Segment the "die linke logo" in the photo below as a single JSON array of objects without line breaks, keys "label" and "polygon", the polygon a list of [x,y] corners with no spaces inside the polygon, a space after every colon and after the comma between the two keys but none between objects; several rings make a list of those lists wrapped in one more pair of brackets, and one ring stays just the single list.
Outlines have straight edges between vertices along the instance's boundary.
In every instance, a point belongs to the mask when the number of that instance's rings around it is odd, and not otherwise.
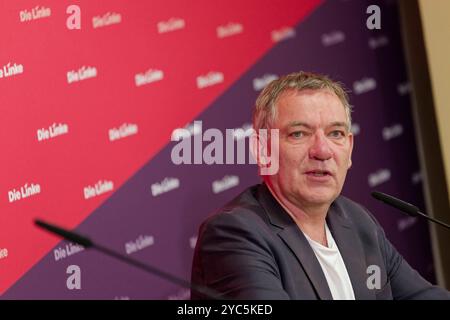
[{"label": "die linke logo", "polygon": [[83,66],[77,70],[71,70],[67,72],[67,80],[68,84],[96,77],[97,75],[97,69],[94,67],[87,66]]},{"label": "die linke logo", "polygon": [[397,227],[398,231],[402,232],[411,227],[415,224],[417,223],[418,219],[417,217],[406,217],[408,218],[399,219],[401,220],[397,221]]},{"label": "die linke logo", "polygon": [[171,141],[180,141],[181,139],[190,138],[190,137],[198,134],[202,134],[202,128],[197,124],[195,122],[187,124],[184,128],[177,128],[173,130],[171,137]]},{"label": "die linke logo", "polygon": [[384,127],[382,130],[382,135],[384,140],[387,141],[399,136],[403,134],[403,126],[399,123],[393,125],[388,127]]},{"label": "die linke logo", "polygon": [[398,94],[401,96],[403,96],[410,93],[411,91],[411,86],[410,82],[406,82],[402,83],[399,83],[397,87]]},{"label": "die linke logo", "polygon": [[[196,121],[187,125],[183,128],[176,128],[172,133],[171,137],[171,141],[179,141],[182,139],[186,139],[198,134],[202,135],[202,125],[201,121]],[[253,127],[251,123],[245,123],[239,128],[229,129],[227,133],[227,137],[231,137],[233,139],[237,141],[250,137],[254,133]]]},{"label": "die linke logo", "polygon": [[286,39],[293,38],[296,36],[296,32],[294,28],[290,27],[283,27],[283,28],[271,31],[271,38],[273,42],[279,42]]},{"label": "die linke logo", "polygon": [[205,75],[201,75],[196,78],[197,86],[198,89],[202,89],[206,87],[212,86],[223,82],[224,80],[224,74],[221,72],[214,72],[212,71]]},{"label": "die linke logo", "polygon": [[163,181],[158,183],[158,182],[151,185],[151,192],[154,197],[158,196],[159,195],[170,191],[179,188],[180,184],[180,183],[179,179],[166,177]]},{"label": "die linke logo", "polygon": [[125,123],[120,126],[120,127],[116,128],[112,128],[108,130],[109,140],[113,141],[127,137],[138,133],[138,126],[135,124],[129,124]]},{"label": "die linke logo", "polygon": [[[173,294],[171,294],[166,297],[167,300],[190,300],[190,290],[184,289],[180,289],[182,290],[179,290]],[[193,314],[198,314],[194,312]]]},{"label": "die linke logo", "polygon": [[342,42],[345,41],[345,34],[341,31],[332,31],[334,32],[327,33],[322,35],[321,37],[322,45],[325,47],[331,46]]},{"label": "die linke logo", "polygon": [[212,190],[214,194],[216,194],[224,191],[239,185],[239,177],[234,175],[230,176],[226,176],[220,180],[217,180],[212,183]]},{"label": "die linke logo", "polygon": [[0,248],[0,259],[3,259],[8,257],[8,249],[6,248]]},{"label": "die linke logo", "polygon": [[0,69],[0,79],[14,76],[21,74],[24,72],[24,68],[22,64],[20,64],[8,62],[7,64],[3,65]]},{"label": "die linke logo", "polygon": [[166,21],[161,21],[157,23],[157,25],[158,33],[161,34],[185,28],[185,20],[180,18],[175,18],[173,17]]},{"label": "die linke logo", "polygon": [[411,182],[413,185],[417,184],[421,182],[423,177],[422,178],[422,173],[419,171],[412,173],[411,178]]},{"label": "die linke logo", "polygon": [[379,185],[383,183],[388,181],[391,177],[391,173],[389,169],[381,169],[377,171],[377,172],[369,174],[368,178],[368,182],[370,187],[374,187]]},{"label": "die linke logo", "polygon": [[122,17],[120,13],[114,13],[108,12],[101,16],[94,16],[92,19],[93,29],[98,28],[120,23],[122,21]]},{"label": "die linke logo", "polygon": [[161,80],[164,78],[164,72],[160,70],[152,69],[150,69],[143,73],[139,73],[135,75],[135,84],[137,87]]},{"label": "die linke logo", "polygon": [[253,127],[251,123],[245,123],[239,128],[235,128],[233,131],[233,135],[236,141],[238,141],[246,138],[250,138],[254,132]]},{"label": "die linke logo", "polygon": [[114,188],[114,184],[112,181],[104,180],[100,180],[93,186],[89,185],[85,187],[84,188],[84,197],[86,200],[103,194],[112,191]]},{"label": "die linke logo", "polygon": [[69,131],[69,127],[67,124],[61,123],[56,124],[55,122],[47,128],[42,128],[37,130],[37,139],[39,142],[57,137],[61,135],[67,134]]},{"label": "die linke logo", "polygon": [[39,184],[31,183],[30,184],[26,183],[17,190],[18,189],[13,189],[9,191],[8,192],[8,198],[10,203],[17,201],[37,195],[41,193],[41,187]]},{"label": "die linke logo", "polygon": [[242,24],[230,22],[226,25],[222,25],[217,27],[216,31],[218,39],[219,38],[223,38],[238,34],[243,32],[243,28]]},{"label": "die linke logo", "polygon": [[62,247],[60,246],[53,250],[54,254],[54,257],[55,261],[58,261],[73,255],[80,252],[84,250],[84,247],[80,245],[72,243],[70,243]]},{"label": "die linke logo", "polygon": [[385,46],[389,44],[389,40],[388,37],[384,36],[380,36],[378,37],[374,37],[369,39],[368,43],[369,47],[373,50],[378,48],[381,47]]},{"label": "die linke logo", "polygon": [[51,9],[47,7],[41,6],[43,7],[37,6],[29,10],[27,9],[20,11],[19,15],[20,21],[21,22],[25,22],[39,19],[46,18],[51,16]]},{"label": "die linke logo", "polygon": [[[191,124],[186,128],[177,128],[172,132],[171,141],[179,141],[172,149],[171,156],[172,162],[177,165],[182,164],[202,164],[203,162],[207,164],[232,164],[236,163],[241,164],[246,164],[246,157],[247,153],[251,164],[257,164],[254,158],[251,154],[250,148],[247,149],[246,137],[251,139],[255,132],[250,124],[244,124],[242,128],[228,129],[225,130],[225,137],[221,130],[214,128],[210,128],[203,132],[203,126],[202,121],[194,121],[193,127]],[[203,150],[203,141],[211,141]],[[194,147],[192,160],[192,143]],[[274,139],[271,139],[273,145],[275,145]],[[235,144],[238,150],[235,153]],[[225,155],[223,153],[225,144]]]},{"label": "die linke logo", "polygon": [[153,236],[145,235],[140,235],[136,240],[130,241],[125,243],[125,249],[127,254],[130,254],[136,252],[153,245],[154,243],[154,238]]},{"label": "die linke logo", "polygon": [[278,79],[278,76],[274,74],[266,74],[262,77],[253,79],[253,88],[255,91],[259,91],[266,87],[268,84],[274,80]]},{"label": "die linke logo", "polygon": [[368,92],[376,89],[377,85],[376,80],[373,78],[365,78],[359,81],[355,81],[353,84],[353,87],[355,94],[360,94]]}]

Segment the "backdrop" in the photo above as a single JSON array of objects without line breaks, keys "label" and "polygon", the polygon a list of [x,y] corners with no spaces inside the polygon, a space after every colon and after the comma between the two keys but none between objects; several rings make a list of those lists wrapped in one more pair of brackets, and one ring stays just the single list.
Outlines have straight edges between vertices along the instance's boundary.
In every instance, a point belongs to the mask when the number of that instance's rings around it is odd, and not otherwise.
[{"label": "backdrop", "polygon": [[[237,153],[225,164],[225,129],[243,129],[234,135],[235,142],[248,140],[245,130],[250,128],[251,110],[258,93],[267,83],[283,74],[303,70],[325,73],[348,86],[353,107],[355,143],[353,162],[343,193],[370,209],[385,228],[387,235],[409,262],[432,282],[434,277],[427,225],[372,200],[369,193],[373,190],[387,192],[423,207],[422,188],[411,117],[410,90],[402,50],[396,1],[324,1],[308,0],[252,1],[224,0],[104,1],[0,1],[0,145],[0,293],[3,299],[182,299],[190,297],[187,290],[96,252],[65,242],[36,228],[32,219],[42,218],[88,235],[97,242],[185,279],[189,279],[193,250],[200,221],[247,187],[259,182],[255,164],[237,164]],[[175,164],[172,153],[183,139],[205,150],[211,144],[205,131],[215,127],[223,133],[224,144],[222,156],[216,149],[216,163],[206,164],[204,158],[190,157],[192,164]],[[367,29],[367,6],[377,4],[381,10],[381,30]]]}]

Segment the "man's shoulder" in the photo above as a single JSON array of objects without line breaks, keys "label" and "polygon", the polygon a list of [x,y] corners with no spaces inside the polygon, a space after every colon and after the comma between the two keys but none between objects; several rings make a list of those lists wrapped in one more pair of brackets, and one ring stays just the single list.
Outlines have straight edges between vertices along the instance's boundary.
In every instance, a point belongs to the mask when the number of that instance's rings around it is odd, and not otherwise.
[{"label": "man's shoulder", "polygon": [[345,218],[350,220],[358,225],[362,223],[367,224],[374,226],[375,225],[380,225],[374,216],[366,207],[359,203],[345,196],[341,195],[333,202],[333,211],[337,213]]},{"label": "man's shoulder", "polygon": [[359,203],[343,195],[340,195],[336,198],[335,203],[347,211],[363,211],[367,212],[367,209],[366,209]]},{"label": "man's shoulder", "polygon": [[259,201],[259,190],[262,185],[254,185],[246,189],[237,196],[220,208],[216,210],[206,218],[203,224],[232,223],[252,222],[265,220],[265,212]]}]

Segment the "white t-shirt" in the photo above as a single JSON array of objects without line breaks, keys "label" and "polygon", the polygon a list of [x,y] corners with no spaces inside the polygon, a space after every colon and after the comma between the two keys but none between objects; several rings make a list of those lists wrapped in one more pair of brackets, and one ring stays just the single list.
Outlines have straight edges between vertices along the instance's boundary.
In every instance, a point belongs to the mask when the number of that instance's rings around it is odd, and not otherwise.
[{"label": "white t-shirt", "polygon": [[304,234],[312,248],[321,266],[334,300],[355,300],[354,292],[352,286],[348,273],[341,255],[337,246],[326,223],[325,228],[328,246],[328,248],[310,238],[305,234]]}]

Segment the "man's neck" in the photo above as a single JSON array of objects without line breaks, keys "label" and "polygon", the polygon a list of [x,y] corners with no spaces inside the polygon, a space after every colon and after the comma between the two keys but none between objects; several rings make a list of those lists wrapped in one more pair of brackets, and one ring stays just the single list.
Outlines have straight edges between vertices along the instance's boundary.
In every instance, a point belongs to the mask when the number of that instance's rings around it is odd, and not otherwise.
[{"label": "man's neck", "polygon": [[309,238],[325,246],[328,246],[326,238],[325,226],[326,222],[326,218],[329,206],[322,206],[302,208],[299,206],[294,204],[285,197],[268,183],[266,183],[269,190],[277,201],[292,218],[303,233],[307,234]]}]

